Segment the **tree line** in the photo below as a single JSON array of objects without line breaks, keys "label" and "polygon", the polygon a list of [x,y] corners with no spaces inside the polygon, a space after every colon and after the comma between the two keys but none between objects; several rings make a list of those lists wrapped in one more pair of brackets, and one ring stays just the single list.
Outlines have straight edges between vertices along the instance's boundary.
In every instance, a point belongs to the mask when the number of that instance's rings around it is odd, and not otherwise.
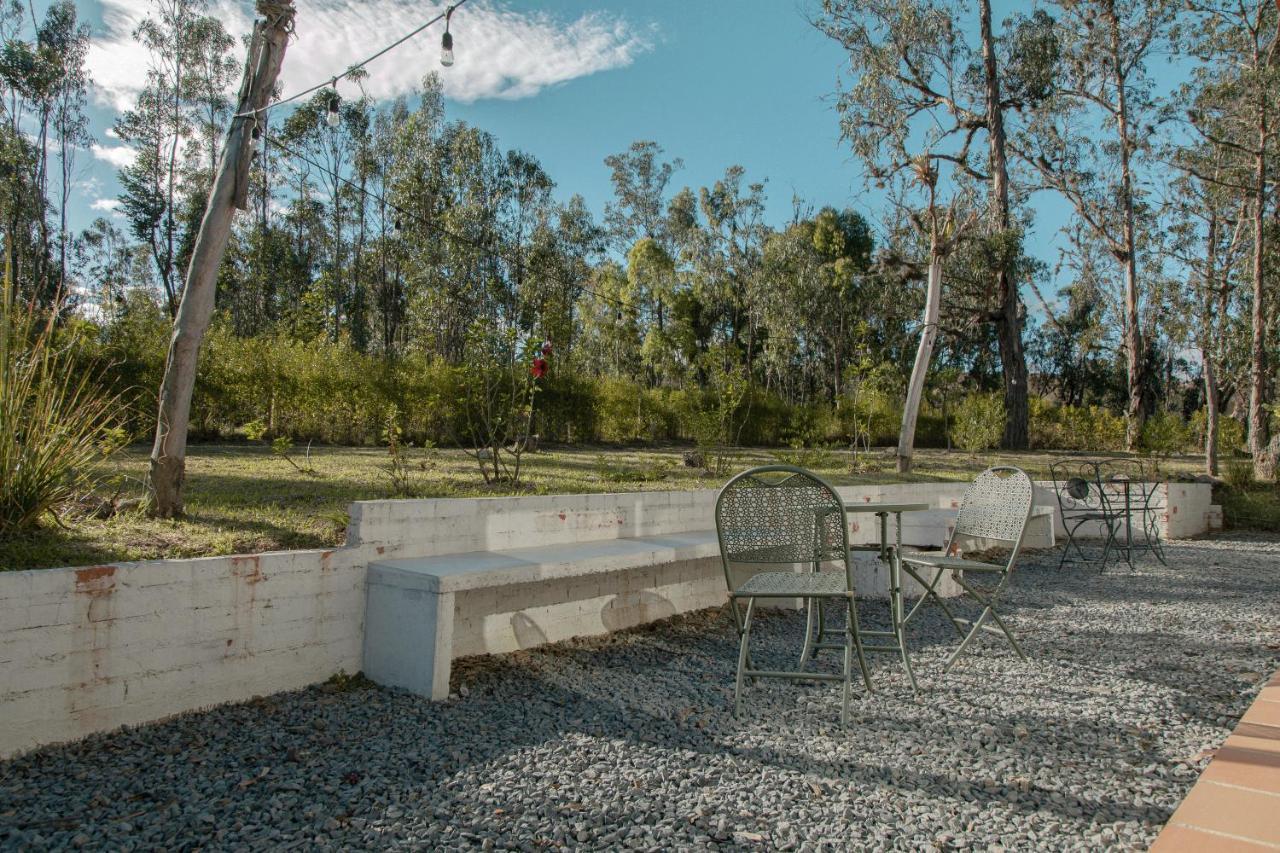
[{"label": "tree line", "polygon": [[[1274,140],[1277,116],[1277,7],[1269,0],[1061,0],[995,22],[988,0],[976,4],[904,0],[827,0],[811,10],[813,26],[844,48],[835,101],[843,137],[884,208],[875,222],[852,210],[794,199],[788,222],[766,223],[766,178],[734,163],[709,186],[684,186],[680,159],[645,139],[606,159],[614,197],[597,216],[577,194],[564,198],[538,159],[447,113],[439,76],[428,73],[417,92],[385,103],[364,95],[359,76],[256,120],[246,213],[237,218],[217,279],[215,326],[231,337],[323,342],[391,365],[418,357],[460,366],[484,357],[519,358],[477,328],[554,343],[553,374],[626,381],[642,389],[703,389],[718,408],[746,417],[743,401],[759,392],[796,406],[837,406],[871,390],[889,389],[901,401],[898,466],[909,469],[919,409],[942,404],[959,388],[996,394],[1002,407],[1002,445],[1027,448],[1037,398],[1119,412],[1132,448],[1152,415],[1205,413],[1207,469],[1216,473],[1219,418],[1238,415],[1257,465],[1266,466],[1276,351]],[[174,317],[231,112],[241,50],[203,0],[154,0],[135,36],[150,58],[145,84],[110,132],[133,152],[120,174],[119,218],[100,217],[79,235],[67,233],[67,208],[75,203],[76,160],[88,147],[88,30],[65,0],[39,18],[15,1],[1,13],[0,212],[8,266],[19,298],[46,306],[68,298],[107,336],[145,314]],[[1028,249],[1038,202],[1052,195],[1069,207],[1062,250],[1052,268]],[[1044,292],[1053,276],[1067,283],[1060,293]]]}]

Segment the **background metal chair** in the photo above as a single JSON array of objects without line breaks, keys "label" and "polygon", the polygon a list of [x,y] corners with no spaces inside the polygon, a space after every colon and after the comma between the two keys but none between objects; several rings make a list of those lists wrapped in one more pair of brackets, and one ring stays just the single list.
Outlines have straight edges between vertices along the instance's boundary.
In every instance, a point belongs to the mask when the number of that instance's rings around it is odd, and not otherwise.
[{"label": "background metal chair", "polygon": [[[1116,518],[1102,486],[1098,460],[1070,458],[1057,460],[1050,465],[1050,471],[1067,539],[1058,568],[1069,562],[1080,562],[1105,566],[1114,542]],[[1086,553],[1080,541],[1080,528],[1087,526],[1097,526],[1102,535],[1099,553],[1095,558]]]},{"label": "background metal chair", "polygon": [[[998,597],[1010,580],[1034,503],[1034,486],[1027,474],[1016,467],[991,467],[979,475],[964,494],[952,534],[941,552],[904,553],[900,557],[903,569],[924,588],[924,592],[903,622],[908,622],[928,600],[938,604],[961,637],[961,642],[947,659],[943,670],[949,669],[981,631],[1004,636],[1021,659],[1027,658],[996,608]],[[959,618],[936,591],[937,582],[948,573],[966,594],[984,608],[974,621]],[[1010,547],[1008,559],[1002,564],[978,562],[955,556],[957,539],[980,539],[985,544],[993,542]],[[974,577],[988,578],[984,583],[975,583]],[[931,575],[926,581],[922,571]]]},{"label": "background metal chair", "polygon": [[[853,660],[855,656],[868,692],[873,690],[858,628],[854,589],[854,567],[850,555],[847,520],[843,503],[832,487],[812,473],[790,466],[777,465],[754,468],[732,478],[718,493],[715,514],[722,561],[740,646],[734,693],[734,714],[740,713],[743,678],[776,678],[842,681],[841,723],[848,722]],[[761,670],[753,667],[749,649],[750,630],[755,601],[761,598],[801,598],[807,603],[817,600],[839,601],[846,613],[841,674],[799,670]],[[758,572],[736,585],[733,565],[789,566],[789,570]],[[823,563],[836,563],[842,571],[820,571]],[[809,567],[810,571],[794,571],[796,565]]]},{"label": "background metal chair", "polygon": [[1167,565],[1159,525],[1166,508],[1159,482],[1152,478],[1142,460],[1127,458],[1111,458],[1098,461],[1099,476],[1103,499],[1114,522],[1111,546],[1133,569],[1135,553],[1150,552],[1163,564]]}]

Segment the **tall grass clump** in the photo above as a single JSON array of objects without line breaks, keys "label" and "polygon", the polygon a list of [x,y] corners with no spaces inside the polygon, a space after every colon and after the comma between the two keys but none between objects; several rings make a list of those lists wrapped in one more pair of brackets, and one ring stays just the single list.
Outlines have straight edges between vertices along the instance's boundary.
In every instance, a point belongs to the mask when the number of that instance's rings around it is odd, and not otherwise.
[{"label": "tall grass clump", "polygon": [[76,362],[73,340],[60,340],[55,321],[57,310],[44,311],[33,305],[16,304],[10,277],[6,273],[0,299],[0,534],[10,534],[34,527],[45,514],[56,514],[90,489],[97,464],[103,459],[103,439],[116,432],[117,398],[101,388],[93,371]]}]

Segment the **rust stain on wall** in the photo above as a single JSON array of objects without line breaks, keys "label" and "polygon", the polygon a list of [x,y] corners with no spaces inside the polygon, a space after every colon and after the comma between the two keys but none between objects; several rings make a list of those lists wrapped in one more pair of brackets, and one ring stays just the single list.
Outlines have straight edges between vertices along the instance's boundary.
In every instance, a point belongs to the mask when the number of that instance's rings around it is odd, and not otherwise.
[{"label": "rust stain on wall", "polygon": [[231,575],[234,580],[233,593],[233,613],[235,642],[228,642],[225,653],[225,657],[248,657],[253,655],[254,617],[257,601],[257,585],[266,579],[261,570],[259,554],[231,558]]},{"label": "rust stain on wall", "polygon": [[[77,592],[85,592],[94,593],[98,592],[101,585],[95,583],[107,579],[113,579],[117,568],[113,565],[103,565],[80,569],[75,572]],[[109,580],[109,587],[114,587],[114,580]]]},{"label": "rust stain on wall", "polygon": [[113,622],[114,618],[117,567],[113,565],[101,565],[75,570],[76,611],[82,616],[74,621],[73,631],[71,684],[75,685],[66,691],[67,712],[86,733],[98,727],[97,713],[99,702],[98,691],[111,680],[108,676]]}]

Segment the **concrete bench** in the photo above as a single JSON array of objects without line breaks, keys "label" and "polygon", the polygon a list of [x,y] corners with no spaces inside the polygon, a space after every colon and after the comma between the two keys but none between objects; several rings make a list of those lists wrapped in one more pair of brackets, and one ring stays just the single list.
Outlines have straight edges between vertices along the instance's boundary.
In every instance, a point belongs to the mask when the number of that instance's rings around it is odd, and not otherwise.
[{"label": "concrete bench", "polygon": [[577,637],[598,635],[696,610],[717,606],[727,599],[714,530],[374,562],[369,565],[364,656],[364,672],[377,683],[403,687],[433,699],[447,698],[451,660],[472,655],[503,653]]}]

